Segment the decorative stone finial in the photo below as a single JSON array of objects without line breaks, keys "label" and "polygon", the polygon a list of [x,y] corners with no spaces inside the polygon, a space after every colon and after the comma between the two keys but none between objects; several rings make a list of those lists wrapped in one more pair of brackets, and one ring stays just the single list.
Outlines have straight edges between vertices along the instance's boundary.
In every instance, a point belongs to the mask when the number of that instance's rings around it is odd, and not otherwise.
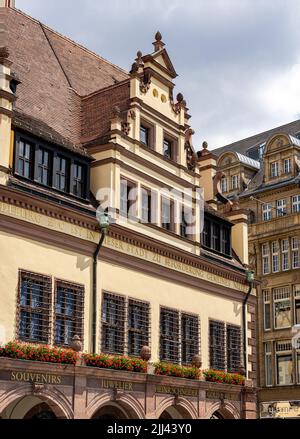
[{"label": "decorative stone finial", "polygon": [[178,93],[177,96],[177,101],[180,103],[182,103],[184,99],[184,97],[182,93]]},{"label": "decorative stone finial", "polygon": [[192,360],[192,366],[200,369],[202,367],[202,363],[200,355],[194,355],[194,356]]},{"label": "decorative stone finial", "polygon": [[207,141],[204,141],[202,145],[203,149],[204,150],[208,150],[208,145]]},{"label": "decorative stone finial", "polygon": [[149,361],[151,358],[151,351],[149,346],[143,346],[140,353],[141,358],[145,361]]},{"label": "decorative stone finial", "polygon": [[82,350],[82,344],[79,336],[77,335],[75,335],[72,340],[70,344],[70,347],[76,352],[81,352]]},{"label": "decorative stone finial", "polygon": [[160,32],[158,31],[155,35],[155,42],[153,44],[155,49],[155,53],[156,52],[162,49],[165,45],[162,40],[162,36]]},{"label": "decorative stone finial", "polygon": [[137,52],[137,56],[136,60],[135,60],[139,67],[144,65],[144,63],[142,59],[142,52],[140,51]]}]

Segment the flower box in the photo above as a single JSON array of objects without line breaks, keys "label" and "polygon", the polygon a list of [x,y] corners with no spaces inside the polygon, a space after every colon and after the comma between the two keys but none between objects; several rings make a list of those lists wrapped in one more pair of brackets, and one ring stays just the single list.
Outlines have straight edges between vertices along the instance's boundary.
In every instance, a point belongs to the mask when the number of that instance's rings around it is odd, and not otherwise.
[{"label": "flower box", "polygon": [[102,368],[109,369],[131,371],[129,372],[147,373],[147,362],[138,358],[123,356],[112,356],[105,354],[99,354],[101,355],[93,354],[83,354],[83,357],[87,366],[92,367]]},{"label": "flower box", "polygon": [[194,367],[186,367],[170,363],[164,362],[159,362],[155,364],[154,363],[155,371],[155,375],[169,376],[190,379],[194,379],[198,380],[200,377],[201,373],[199,369]]},{"label": "flower box", "polygon": [[51,363],[68,364],[75,365],[78,357],[77,353],[70,349],[63,349],[56,347],[51,347],[44,345],[37,345],[25,343],[15,341],[7,343],[4,347],[0,347],[0,357],[4,357],[24,360],[46,362]]},{"label": "flower box", "polygon": [[214,382],[227,384],[236,385],[244,385],[245,383],[245,377],[239,374],[235,373],[228,373],[223,371],[209,370],[205,370],[207,371],[203,371],[203,375],[206,381],[210,382]]}]

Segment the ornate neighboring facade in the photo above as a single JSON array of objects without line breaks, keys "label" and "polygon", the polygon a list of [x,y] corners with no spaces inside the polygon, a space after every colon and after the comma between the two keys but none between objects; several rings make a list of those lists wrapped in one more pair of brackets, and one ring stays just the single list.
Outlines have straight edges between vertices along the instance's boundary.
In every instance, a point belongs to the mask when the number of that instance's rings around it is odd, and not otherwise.
[{"label": "ornate neighboring facade", "polygon": [[258,361],[259,411],[261,417],[291,417],[295,418],[300,416],[299,386],[300,382],[300,350],[292,345],[292,339],[295,334],[292,330],[293,326],[300,323],[300,273],[299,269],[300,205],[299,175],[300,171],[300,120],[296,121],[213,151],[218,157],[218,185],[217,192],[219,198],[226,198],[248,211],[249,225],[249,263],[260,283],[257,296],[258,305],[257,320],[258,342],[257,351]]},{"label": "ornate neighboring facade", "polygon": [[[146,56],[139,51],[130,71],[126,72],[5,3],[0,10],[0,20],[4,25],[0,53],[0,185],[1,297],[0,336],[2,344],[15,339],[26,342],[71,347],[87,352],[99,352],[140,357],[142,351],[152,353],[147,374],[92,368],[79,363],[75,366],[65,366],[0,358],[0,417],[7,418],[58,417],[63,418],[212,418],[252,418],[256,416],[255,301],[255,289],[250,289],[246,278],[247,258],[247,216],[237,209],[223,215],[217,212],[212,180],[216,172],[216,163],[206,144],[198,155],[194,151],[187,105],[182,94],[174,95],[174,80],[177,75],[159,33],[155,35],[154,51]],[[239,372],[242,364],[247,374],[245,387],[155,375],[151,365],[158,361],[216,369]],[[98,258],[96,250],[101,234],[95,217],[99,205],[108,210],[112,221]],[[201,202],[205,226],[201,234]],[[204,202],[198,192],[204,188]]]}]

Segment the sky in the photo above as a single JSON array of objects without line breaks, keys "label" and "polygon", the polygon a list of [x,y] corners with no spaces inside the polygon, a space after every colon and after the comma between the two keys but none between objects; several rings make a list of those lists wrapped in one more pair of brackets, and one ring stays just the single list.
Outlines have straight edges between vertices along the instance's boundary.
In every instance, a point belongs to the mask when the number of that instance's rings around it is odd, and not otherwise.
[{"label": "sky", "polygon": [[203,140],[207,141],[211,150],[300,118],[300,0],[53,0],[49,1],[33,0],[16,0],[16,7],[128,71],[139,49],[144,54],[152,52],[154,36],[158,29],[161,33],[169,55],[179,76],[176,80],[175,97],[179,91],[183,94],[192,117],[190,123],[195,132],[194,147],[200,150]]}]

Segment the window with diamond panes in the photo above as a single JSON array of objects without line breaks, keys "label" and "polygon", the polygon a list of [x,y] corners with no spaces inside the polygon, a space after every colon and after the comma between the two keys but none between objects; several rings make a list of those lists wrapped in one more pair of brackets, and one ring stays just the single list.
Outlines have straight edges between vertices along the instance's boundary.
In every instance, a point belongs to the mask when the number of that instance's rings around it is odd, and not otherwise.
[{"label": "window with diamond panes", "polygon": [[50,277],[45,276],[25,271],[19,271],[19,286],[17,312],[17,336],[19,340],[28,342],[49,343],[50,341],[50,321],[52,284]]}]

